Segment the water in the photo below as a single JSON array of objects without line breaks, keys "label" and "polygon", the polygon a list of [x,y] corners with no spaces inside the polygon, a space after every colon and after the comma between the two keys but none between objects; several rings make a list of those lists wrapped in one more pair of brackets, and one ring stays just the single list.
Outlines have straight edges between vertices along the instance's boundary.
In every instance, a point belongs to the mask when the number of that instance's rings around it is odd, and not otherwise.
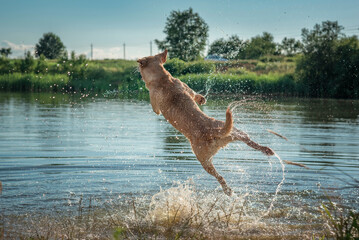
[{"label": "water", "polygon": [[[257,98],[237,99],[233,97],[223,100],[212,97],[202,109],[210,116],[224,120],[226,108],[231,101],[240,100],[234,111],[236,127],[247,132],[254,140],[275,150],[282,159],[304,164],[311,169],[290,165],[282,166],[276,157],[269,158],[240,142],[232,143],[215,156],[214,161],[216,167],[234,191],[234,197],[225,196],[216,180],[204,171],[194,156],[187,140],[160,116],[155,115],[147,100],[129,100],[104,98],[96,95],[30,94],[0,93],[0,178],[3,188],[0,198],[0,209],[3,222],[7,222],[13,216],[28,214],[50,215],[54,213],[69,212],[78,209],[79,203],[101,207],[106,203],[114,201],[120,202],[124,199],[133,199],[144,209],[142,213],[145,219],[152,222],[162,222],[172,216],[174,224],[184,218],[206,221],[207,226],[217,221],[227,227],[241,218],[240,229],[248,235],[256,228],[256,235],[278,232],[278,226],[290,225],[294,236],[307,224],[313,233],[322,222],[319,211],[321,203],[327,201],[327,195],[344,207],[358,209],[359,197],[358,187],[352,177],[359,179],[359,100],[285,99],[265,100]],[[286,137],[288,141],[270,133],[267,128]]]}]

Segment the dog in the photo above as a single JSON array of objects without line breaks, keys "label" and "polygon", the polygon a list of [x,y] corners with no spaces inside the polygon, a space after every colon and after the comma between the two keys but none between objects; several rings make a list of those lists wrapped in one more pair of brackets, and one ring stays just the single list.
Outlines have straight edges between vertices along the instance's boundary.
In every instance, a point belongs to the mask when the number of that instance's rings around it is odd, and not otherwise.
[{"label": "dog", "polygon": [[233,126],[233,117],[229,107],[227,108],[225,121],[220,121],[210,117],[203,113],[198,105],[206,104],[206,98],[192,90],[187,84],[172,76],[163,66],[167,59],[167,49],[165,51],[154,56],[145,57],[137,60],[139,64],[139,70],[146,87],[149,91],[150,101],[153,110],[157,115],[162,114],[167,121],[176,129],[182,133],[189,141],[193,152],[205,170],[217,179],[224,191],[228,196],[232,196],[232,190],[227,184],[224,178],[218,173],[213,164],[212,159],[215,154],[229,143],[238,140],[242,141],[251,147],[264,153],[269,156],[274,155],[274,151],[268,147],[259,145],[250,139],[246,133],[237,129]]}]

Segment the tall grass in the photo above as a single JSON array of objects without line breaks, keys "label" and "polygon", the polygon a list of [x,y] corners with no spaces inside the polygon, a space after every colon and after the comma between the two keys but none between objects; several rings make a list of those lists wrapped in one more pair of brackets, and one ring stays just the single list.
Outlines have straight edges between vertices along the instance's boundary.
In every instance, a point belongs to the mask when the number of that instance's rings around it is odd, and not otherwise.
[{"label": "tall grass", "polygon": [[295,82],[293,74],[281,74],[275,73],[258,75],[254,73],[246,73],[241,75],[227,74],[190,74],[179,77],[181,80],[185,82],[196,91],[208,90],[216,94],[272,94],[295,95],[299,96],[303,94],[303,87]]},{"label": "tall grass", "polygon": [[[145,91],[145,86],[137,69],[137,63],[134,61],[118,60],[97,60],[93,61],[76,63],[77,59],[65,61],[43,61],[42,71],[26,73],[19,73],[20,70],[15,67],[10,72],[0,75],[0,91],[26,91],[39,92],[68,91],[79,91],[104,92],[116,90],[122,93],[131,94],[137,94]],[[306,89],[300,84],[295,81],[294,74],[293,62],[263,62],[251,60],[227,62],[223,63],[203,61],[185,62],[178,59],[171,59],[166,62],[165,67],[172,75],[178,77],[196,91],[204,91],[216,94],[276,94],[300,96],[304,95]],[[19,65],[19,60],[4,60],[4,64],[15,66]]]},{"label": "tall grass", "polygon": [[10,74],[6,74],[0,75],[0,90],[5,91],[31,91],[35,92],[48,91],[59,91],[67,89],[69,80],[68,76],[64,74],[43,75],[39,75],[32,73],[25,74],[21,73],[14,73]]}]

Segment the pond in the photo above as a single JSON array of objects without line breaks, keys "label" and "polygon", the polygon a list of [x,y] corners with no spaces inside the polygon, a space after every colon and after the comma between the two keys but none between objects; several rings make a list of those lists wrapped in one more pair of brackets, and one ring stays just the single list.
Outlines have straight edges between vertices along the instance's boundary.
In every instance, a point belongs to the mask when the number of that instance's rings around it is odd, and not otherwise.
[{"label": "pond", "polygon": [[[247,132],[256,142],[271,147],[282,159],[304,164],[311,169],[290,165],[283,165],[274,157],[269,158],[240,142],[231,143],[214,157],[214,165],[235,192],[234,197],[227,197],[215,179],[204,171],[192,152],[188,141],[162,117],[155,114],[147,100],[135,99],[107,98],[100,95],[31,93],[0,93],[0,180],[2,184],[2,192],[0,196],[0,209],[5,232],[12,217],[24,215],[47,215],[73,212],[80,204],[101,208],[108,202],[132,199],[143,207],[152,220],[161,219],[158,215],[161,210],[160,202],[165,200],[168,206],[168,196],[175,197],[176,204],[198,204],[204,208],[214,202],[229,208],[241,205],[241,216],[252,228],[258,228],[256,234],[268,233],[268,228],[258,224],[270,224],[274,226],[291,225],[294,236],[305,225],[314,232],[321,228],[315,224],[322,224],[320,209],[322,202],[328,202],[329,197],[341,206],[357,209],[359,201],[359,190],[354,178],[359,179],[359,100],[347,100],[280,98],[269,99],[243,96],[219,98],[210,97],[202,110],[211,117],[224,120],[226,108],[231,101],[240,100],[234,111],[236,127]],[[224,207],[218,206],[217,216],[225,212]],[[268,129],[286,137],[288,141],[269,132]]]}]

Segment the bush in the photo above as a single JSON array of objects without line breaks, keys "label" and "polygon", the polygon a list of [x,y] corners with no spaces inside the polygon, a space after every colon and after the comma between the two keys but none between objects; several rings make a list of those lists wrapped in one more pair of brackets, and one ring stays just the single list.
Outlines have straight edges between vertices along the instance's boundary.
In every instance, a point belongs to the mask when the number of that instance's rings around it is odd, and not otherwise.
[{"label": "bush", "polygon": [[14,62],[7,58],[3,56],[1,56],[0,59],[0,74],[8,74],[13,72],[15,68],[15,66]]},{"label": "bush", "polygon": [[167,61],[164,65],[164,66],[168,72],[169,71],[173,76],[177,76],[189,74],[196,74],[211,73],[215,71],[216,67],[215,63],[211,62],[203,61],[204,60],[189,62],[185,62],[179,59],[175,58]]},{"label": "bush", "polygon": [[186,62],[177,58],[175,58],[167,61],[164,65],[164,66],[168,72],[169,71],[173,76],[175,76],[183,75],[183,72],[186,67]]},{"label": "bush", "polygon": [[209,91],[215,94],[224,94],[228,93],[233,94],[274,94],[297,95],[302,95],[303,91],[302,87],[296,83],[292,74],[266,74],[258,75],[254,73],[245,73],[241,75],[221,74],[192,74],[181,76],[181,80],[185,82],[193,89],[198,92]]},{"label": "bush", "polygon": [[182,74],[198,74],[211,73],[215,71],[215,65],[213,62],[203,61],[204,60],[200,61],[190,62],[186,64],[186,68],[183,70]]},{"label": "bush", "polygon": [[36,74],[41,73],[47,73],[48,69],[48,67],[45,56],[44,55],[40,55],[39,59],[38,60],[35,68],[34,71]]},{"label": "bush", "polygon": [[33,92],[48,91],[59,91],[63,90],[68,89],[68,76],[60,74],[52,75],[43,75],[37,74],[39,75],[33,73],[29,74],[14,73],[12,74],[6,74],[0,75],[0,90],[5,91],[29,91]]}]

